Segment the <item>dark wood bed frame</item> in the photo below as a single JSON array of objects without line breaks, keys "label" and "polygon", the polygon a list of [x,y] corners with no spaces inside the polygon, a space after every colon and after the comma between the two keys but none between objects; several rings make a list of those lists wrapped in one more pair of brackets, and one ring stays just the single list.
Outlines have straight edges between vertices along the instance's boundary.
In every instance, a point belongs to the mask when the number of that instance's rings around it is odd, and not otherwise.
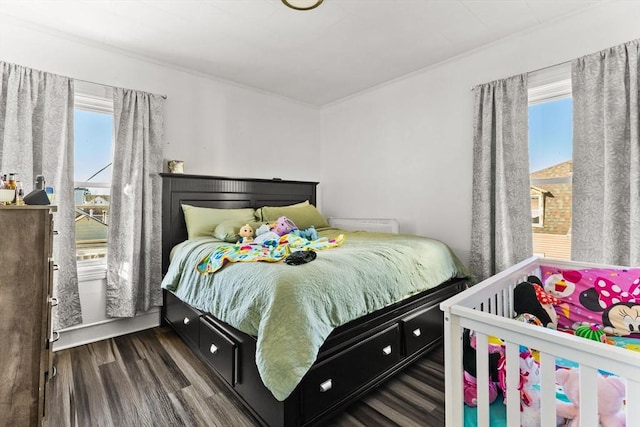
[{"label": "dark wood bed frame", "polygon": [[[316,425],[326,420],[400,370],[438,345],[443,336],[443,314],[439,308],[439,303],[465,288],[465,279],[451,281],[348,323],[334,330],[321,348],[315,363],[286,401],[277,401],[261,381],[255,362],[256,338],[239,331],[223,322],[184,303],[165,290],[161,321],[173,327],[191,349],[203,359],[262,425],[278,426]],[[163,274],[168,269],[170,248],[188,238],[181,204],[217,208],[238,208],[287,205],[307,200],[316,205],[316,182],[231,178],[191,175],[161,174],[163,181]]]}]

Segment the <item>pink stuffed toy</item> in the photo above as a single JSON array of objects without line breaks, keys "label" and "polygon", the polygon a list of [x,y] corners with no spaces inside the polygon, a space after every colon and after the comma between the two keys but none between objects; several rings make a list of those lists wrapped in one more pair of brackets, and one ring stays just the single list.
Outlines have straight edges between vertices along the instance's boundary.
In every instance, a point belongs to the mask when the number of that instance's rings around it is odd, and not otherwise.
[{"label": "pink stuffed toy", "polygon": [[271,224],[271,230],[280,236],[290,233],[292,231],[298,229],[294,222],[285,216],[282,216],[277,219],[275,223]]},{"label": "pink stuffed toy", "polygon": [[[476,334],[472,331],[465,330],[464,337],[465,367],[463,379],[463,396],[465,404],[472,407],[477,406],[477,379],[470,371],[475,373],[476,357],[475,359],[476,343]],[[492,380],[493,375],[490,367],[488,392],[489,396],[489,402],[493,403],[497,397],[498,393],[497,382]],[[489,342],[488,349],[490,356],[495,353],[495,361],[497,362],[498,356],[501,351],[502,347],[493,343]],[[497,380],[497,370],[495,374]]]},{"label": "pink stuffed toy", "polygon": [[[598,373],[597,381],[598,387],[597,397],[599,422],[604,427],[626,427],[625,414],[623,410],[623,403],[625,396],[625,387],[624,383],[620,378],[613,376],[606,377]],[[567,426],[576,427],[580,426],[579,413],[579,369],[574,368],[570,369],[560,369],[556,371],[556,382],[563,387],[565,393],[572,403],[558,402],[556,405],[557,415],[572,421]]]},{"label": "pink stuffed toy", "polygon": [[[465,404],[471,407],[477,406],[477,381],[475,377],[468,373],[469,372],[464,371],[463,384],[463,392],[464,400]],[[495,382],[489,380],[489,403],[493,403],[496,399],[498,394],[497,386]]]}]

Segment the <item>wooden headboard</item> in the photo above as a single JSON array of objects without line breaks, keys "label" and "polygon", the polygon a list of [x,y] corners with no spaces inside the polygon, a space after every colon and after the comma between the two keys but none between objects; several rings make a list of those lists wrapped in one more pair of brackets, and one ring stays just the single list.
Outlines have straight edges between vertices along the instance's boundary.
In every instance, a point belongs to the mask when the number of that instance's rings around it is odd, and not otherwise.
[{"label": "wooden headboard", "polygon": [[307,200],[312,204],[316,205],[316,190],[317,182],[294,181],[257,179],[161,173],[163,188],[162,213],[162,240],[163,274],[167,271],[169,262],[169,254],[173,246],[187,239],[187,230],[181,205],[186,204],[194,206],[214,208],[258,208],[264,206],[281,206],[293,204]]}]

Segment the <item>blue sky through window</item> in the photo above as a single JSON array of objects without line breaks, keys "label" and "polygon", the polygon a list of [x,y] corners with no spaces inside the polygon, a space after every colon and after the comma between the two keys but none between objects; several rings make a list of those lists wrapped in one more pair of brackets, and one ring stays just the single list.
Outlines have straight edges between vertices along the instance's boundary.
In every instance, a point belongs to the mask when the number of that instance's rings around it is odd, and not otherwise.
[{"label": "blue sky through window", "polygon": [[572,159],[572,98],[564,98],[559,100],[537,104],[529,106],[529,151],[530,171],[534,172],[563,162]]},{"label": "blue sky through window", "polygon": [[[109,114],[76,109],[74,113],[74,179],[77,183],[86,181],[95,173],[109,164],[112,160],[112,138],[113,116]],[[89,181],[91,182],[110,182],[112,168],[109,167]]]}]

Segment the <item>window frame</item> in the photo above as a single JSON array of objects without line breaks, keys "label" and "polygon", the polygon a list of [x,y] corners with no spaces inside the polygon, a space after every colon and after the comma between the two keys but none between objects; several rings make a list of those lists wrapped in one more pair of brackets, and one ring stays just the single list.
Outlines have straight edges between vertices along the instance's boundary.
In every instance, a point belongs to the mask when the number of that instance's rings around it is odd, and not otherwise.
[{"label": "window frame", "polygon": [[[107,114],[113,116],[114,112],[113,103],[113,88],[83,81],[76,81],[74,84],[74,109],[98,113]],[[107,264],[107,257],[96,259],[92,259],[76,260],[78,276],[78,281],[100,280],[106,278]],[[105,188],[110,188],[111,183],[103,182],[79,182],[74,182],[74,188],[82,187]]]},{"label": "window frame", "polygon": [[[560,64],[548,67],[529,73],[528,74],[528,107],[539,104],[546,103],[568,98],[572,98],[572,74],[570,61]],[[534,224],[532,215],[531,229],[532,237],[534,233],[534,229],[544,229],[545,215],[545,202],[546,194],[543,189],[538,195],[530,194],[531,199],[537,197],[539,201],[538,204],[540,211],[540,219],[539,224]],[[530,181],[530,189],[535,188]],[[537,255],[545,257],[545,253]],[[571,234],[571,227],[567,233]],[[529,171],[530,176],[532,171]]]}]

